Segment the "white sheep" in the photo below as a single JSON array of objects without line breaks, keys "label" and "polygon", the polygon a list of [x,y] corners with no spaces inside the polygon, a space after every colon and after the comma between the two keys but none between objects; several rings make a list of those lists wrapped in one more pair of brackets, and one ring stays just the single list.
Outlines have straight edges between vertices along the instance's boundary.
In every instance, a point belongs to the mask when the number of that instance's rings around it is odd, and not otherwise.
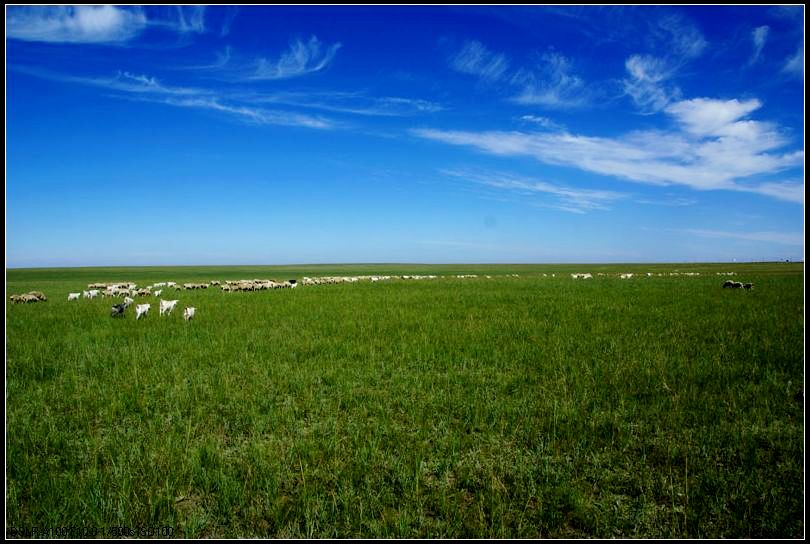
[{"label": "white sheep", "polygon": [[194,316],[196,311],[196,307],[186,307],[183,313],[183,317],[186,321],[191,320]]},{"label": "white sheep", "polygon": [[169,313],[174,309],[178,301],[179,300],[164,301],[166,300],[160,300],[159,314],[162,315]]},{"label": "white sheep", "polygon": [[74,300],[78,300],[80,298],[81,294],[82,293],[69,293],[68,297],[68,301]]},{"label": "white sheep", "polygon": [[151,306],[151,304],[146,303],[148,304],[141,304],[136,306],[136,320],[138,319],[143,315],[147,314]]}]

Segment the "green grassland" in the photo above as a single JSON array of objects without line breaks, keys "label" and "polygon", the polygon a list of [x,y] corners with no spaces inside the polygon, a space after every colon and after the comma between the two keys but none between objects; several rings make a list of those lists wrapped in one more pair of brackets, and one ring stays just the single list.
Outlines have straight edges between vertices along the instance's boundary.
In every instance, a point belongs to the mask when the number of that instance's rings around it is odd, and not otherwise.
[{"label": "green grassland", "polygon": [[[804,537],[804,291],[803,264],[554,265],[336,265],[332,266],[21,269],[6,270],[6,534],[11,526],[174,527],[174,537],[795,537]],[[67,302],[67,293],[101,281],[176,282],[350,274],[439,274],[440,279],[311,286],[272,291],[225,293],[216,288],[163,293],[180,301],[172,315],[160,317],[155,296],[150,314],[137,322],[131,307],[121,320],[109,317],[111,298]],[[9,304],[7,295],[42,290],[50,300],[34,304]],[[753,291],[723,289],[721,272],[734,270],[734,280],[755,282]],[[701,271],[701,276],[616,277],[617,272],[676,272]],[[187,323],[181,316],[184,306],[196,306],[197,318]],[[571,280],[570,272],[593,272],[594,280]],[[454,274],[493,274],[459,280]]]}]

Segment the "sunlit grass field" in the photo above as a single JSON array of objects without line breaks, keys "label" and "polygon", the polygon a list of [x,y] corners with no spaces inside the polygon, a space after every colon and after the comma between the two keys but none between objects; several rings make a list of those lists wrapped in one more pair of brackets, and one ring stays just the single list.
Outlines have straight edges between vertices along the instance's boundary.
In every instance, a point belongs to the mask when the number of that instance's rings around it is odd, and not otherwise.
[{"label": "sunlit grass field", "polygon": [[[804,285],[802,264],[548,265],[343,265],[337,266],[18,269],[6,270],[6,531],[35,527],[173,527],[173,537],[804,537]],[[130,281],[143,285],[154,283],[355,274],[438,274],[437,280],[396,280],[229,294],[217,289],[164,292],[162,299],[180,299],[175,312],[161,318],[155,296],[148,316],[136,322],[132,307],[121,320],[108,316],[114,299],[67,301],[67,293],[86,289],[89,282]],[[46,293],[48,302],[11,305],[7,296],[35,289]],[[752,291],[721,288],[726,279],[755,283]],[[666,274],[618,280],[619,272]],[[198,308],[194,321],[181,319],[185,306]],[[570,272],[592,272],[593,280],[571,280]],[[700,272],[700,276],[669,276],[669,272]],[[730,279],[715,272],[736,271]]]}]

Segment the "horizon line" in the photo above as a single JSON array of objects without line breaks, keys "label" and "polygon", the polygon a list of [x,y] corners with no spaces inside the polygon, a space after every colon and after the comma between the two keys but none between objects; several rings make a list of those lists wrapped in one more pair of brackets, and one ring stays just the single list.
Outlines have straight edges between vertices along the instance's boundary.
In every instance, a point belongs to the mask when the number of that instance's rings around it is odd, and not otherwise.
[{"label": "horizon line", "polygon": [[233,267],[317,267],[340,266],[396,266],[400,265],[413,266],[595,266],[600,265],[677,265],[681,264],[696,265],[726,264],[730,265],[741,264],[804,264],[803,260],[748,260],[726,261],[636,261],[614,262],[521,262],[499,262],[495,263],[487,262],[366,262],[300,263],[266,264],[253,263],[231,264],[188,264],[166,265],[161,264],[147,265],[92,265],[70,266],[5,266],[6,270],[84,269],[107,268],[181,268],[216,267],[222,268]]}]

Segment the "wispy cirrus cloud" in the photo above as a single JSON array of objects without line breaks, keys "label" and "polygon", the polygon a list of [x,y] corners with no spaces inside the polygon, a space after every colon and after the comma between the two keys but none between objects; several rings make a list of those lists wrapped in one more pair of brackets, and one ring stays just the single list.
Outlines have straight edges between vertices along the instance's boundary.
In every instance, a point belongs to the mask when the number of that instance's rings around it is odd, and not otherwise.
[{"label": "wispy cirrus cloud", "polygon": [[794,55],[787,59],[782,69],[782,71],[790,75],[803,79],[804,77],[804,44],[803,40],[797,51]]},{"label": "wispy cirrus cloud", "polygon": [[645,198],[635,199],[634,202],[641,204],[658,206],[677,207],[686,207],[695,205],[698,201],[694,199],[674,196],[670,195],[665,195],[666,198],[655,199]]},{"label": "wispy cirrus cloud", "polygon": [[755,64],[759,59],[766,42],[769,32],[769,28],[767,25],[763,25],[756,28],[752,31],[751,36],[753,47],[753,51],[748,63],[749,66]]},{"label": "wispy cirrus cloud", "polygon": [[631,98],[642,114],[650,114],[659,112],[672,102],[681,99],[681,89],[672,82],[681,68],[703,53],[708,44],[700,30],[685,18],[677,14],[671,14],[648,20],[647,48],[655,54],[633,54],[626,59],[625,66],[627,76],[621,81],[626,96]]},{"label": "wispy cirrus cloud", "polygon": [[681,14],[671,13],[649,20],[649,38],[650,46],[656,49],[668,51],[675,59],[692,59],[701,55],[708,46],[708,42],[698,28]]},{"label": "wispy cirrus cloud", "polygon": [[804,245],[804,237],[803,233],[799,233],[771,231],[758,231],[754,232],[734,231],[723,231],[708,229],[697,229],[690,228],[686,229],[668,229],[675,232],[680,232],[702,237],[717,238],[728,238],[749,241],[764,242],[783,245],[798,246]]},{"label": "wispy cirrus cloud", "polygon": [[238,8],[233,6],[228,6],[226,9],[225,14],[223,18],[222,25],[220,31],[220,37],[226,37],[230,32],[232,24],[238,13]]},{"label": "wispy cirrus cloud", "polygon": [[205,22],[205,16],[206,6],[175,6],[176,12],[176,19],[172,21],[177,31],[185,33],[203,33],[206,31]]},{"label": "wispy cirrus cloud", "polygon": [[141,33],[147,25],[148,21],[142,9],[110,6],[9,6],[7,13],[6,28],[7,38],[28,41],[63,43],[107,43],[126,42]]},{"label": "wispy cirrus cloud", "polygon": [[738,190],[758,193],[781,200],[797,203],[804,204],[804,199],[805,189],[804,182],[799,180],[789,180],[780,182],[765,182],[752,187],[740,187]]},{"label": "wispy cirrus cloud", "polygon": [[468,41],[450,60],[450,66],[455,70],[462,73],[478,76],[487,81],[496,81],[502,78],[509,68],[509,62],[505,55],[495,53],[491,51],[478,41]]},{"label": "wispy cirrus cloud", "polygon": [[552,130],[564,130],[564,126],[549,118],[544,116],[530,115],[524,115],[520,117],[521,121],[535,125],[545,129]]},{"label": "wispy cirrus cloud", "polygon": [[505,54],[493,52],[479,41],[467,41],[460,50],[449,58],[450,67],[461,73],[477,76],[488,83],[504,82],[517,89],[517,93],[510,97],[510,101],[525,105],[536,105],[558,109],[564,109],[583,106],[590,102],[591,94],[582,78],[574,72],[572,60],[556,51],[548,51],[540,55],[537,63],[529,67],[521,67],[514,70],[509,69],[510,62]]},{"label": "wispy cirrus cloud", "polygon": [[493,172],[475,171],[467,169],[445,169],[440,172],[447,176],[472,182],[489,187],[527,196],[546,196],[552,199],[550,203],[539,203],[545,207],[549,207],[572,213],[582,214],[596,210],[609,210],[609,204],[627,195],[613,191],[586,189],[568,186],[547,181],[534,179],[501,172]]},{"label": "wispy cirrus cloud", "polygon": [[287,111],[271,110],[243,105],[234,105],[222,102],[220,98],[214,97],[183,97],[169,96],[156,101],[173,106],[209,110],[222,113],[252,124],[303,127],[317,129],[328,129],[335,128],[336,124],[330,120],[320,117]]},{"label": "wispy cirrus cloud", "polygon": [[557,52],[550,51],[541,55],[540,61],[534,69],[521,69],[512,77],[512,82],[521,88],[518,94],[512,98],[514,102],[525,105],[537,105],[555,108],[571,108],[587,105],[590,101],[590,92],[586,86],[584,80],[574,72],[571,60]]},{"label": "wispy cirrus cloud", "polygon": [[41,78],[100,88],[120,93],[114,96],[125,99],[158,103],[178,107],[208,110],[223,114],[244,122],[263,125],[296,126],[317,129],[329,129],[338,127],[338,123],[322,116],[309,115],[291,111],[265,109],[245,101],[238,94],[232,97],[211,89],[168,85],[152,76],[121,71],[112,77],[87,77],[59,74],[14,65],[11,69]]},{"label": "wispy cirrus cloud", "polygon": [[559,132],[484,131],[480,132],[427,129],[416,129],[411,132],[420,137],[455,145],[470,146],[487,153],[505,156],[530,156],[543,163],[565,166],[635,182],[662,186],[676,184],[699,190],[728,190],[752,192],[800,204],[800,185],[792,182],[751,182],[752,178],[772,175],[803,164],[804,153],[800,150],[780,151],[788,145],[788,140],[774,124],[746,119],[749,114],[761,106],[758,101],[695,99],[674,103],[664,111],[675,120],[677,129],[668,131],[639,131],[612,138],[596,137]]},{"label": "wispy cirrus cloud", "polygon": [[109,90],[140,94],[147,93],[170,95],[199,95],[209,93],[204,90],[195,88],[174,86],[168,86],[160,82],[157,78],[139,74],[134,74],[127,71],[118,71],[114,76],[106,77],[99,77],[77,76],[57,73],[37,68],[15,65],[10,65],[9,70],[23,73],[43,79],[103,88]]},{"label": "wispy cirrus cloud", "polygon": [[642,113],[654,113],[659,111],[672,101],[680,98],[681,92],[677,86],[665,84],[667,80],[671,78],[674,70],[666,60],[648,55],[633,55],[625,61],[625,67],[629,77],[622,80],[625,94],[631,97]]},{"label": "wispy cirrus cloud", "polygon": [[277,60],[269,60],[265,58],[258,59],[250,70],[242,75],[245,80],[273,80],[288,79],[302,76],[322,70],[331,62],[342,45],[340,42],[327,46],[321,43],[316,36],[312,36],[308,42],[297,40],[291,43],[289,49],[282,54]]},{"label": "wispy cirrus cloud", "polygon": [[293,92],[253,94],[244,95],[246,100],[256,103],[275,103],[334,112],[370,116],[396,117],[435,113],[444,110],[443,106],[437,103],[421,99],[398,97],[373,97],[361,92],[320,91],[316,92]]}]

